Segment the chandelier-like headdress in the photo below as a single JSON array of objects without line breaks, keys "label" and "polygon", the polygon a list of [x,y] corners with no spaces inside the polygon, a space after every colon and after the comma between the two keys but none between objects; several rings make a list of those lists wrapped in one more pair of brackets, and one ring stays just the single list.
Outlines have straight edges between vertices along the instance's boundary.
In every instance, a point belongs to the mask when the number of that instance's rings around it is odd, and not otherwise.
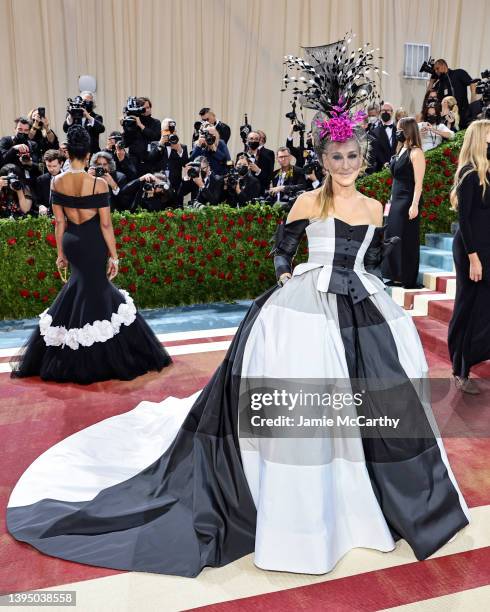
[{"label": "chandelier-like headdress", "polygon": [[[298,100],[302,107],[317,110],[312,123],[312,130],[316,146],[320,146],[321,141],[327,139],[332,141],[343,142],[354,136],[365,138],[364,129],[358,127],[366,117],[365,108],[379,97],[376,86],[379,81],[379,67],[375,64],[374,53],[380,49],[370,49],[370,43],[349,52],[348,48],[355,35],[346,35],[344,39],[335,43],[313,47],[303,47],[306,59],[290,55],[285,56],[286,74],[284,78],[284,92],[291,86],[294,100]],[[290,75],[288,71],[293,71],[297,74]]]}]

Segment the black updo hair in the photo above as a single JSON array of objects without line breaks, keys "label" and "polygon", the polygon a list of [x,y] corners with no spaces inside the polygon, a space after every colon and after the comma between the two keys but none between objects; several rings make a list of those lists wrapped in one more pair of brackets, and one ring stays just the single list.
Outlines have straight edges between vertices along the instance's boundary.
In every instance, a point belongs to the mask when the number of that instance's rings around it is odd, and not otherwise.
[{"label": "black updo hair", "polygon": [[85,128],[80,125],[74,125],[69,128],[67,134],[67,149],[70,159],[84,160],[90,151],[91,142],[90,137]]}]

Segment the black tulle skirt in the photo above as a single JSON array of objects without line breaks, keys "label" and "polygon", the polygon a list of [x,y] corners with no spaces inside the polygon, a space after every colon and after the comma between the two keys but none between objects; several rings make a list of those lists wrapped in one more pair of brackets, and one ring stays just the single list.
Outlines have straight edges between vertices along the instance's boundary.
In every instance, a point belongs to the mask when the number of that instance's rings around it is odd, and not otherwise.
[{"label": "black tulle skirt", "polygon": [[84,384],[111,379],[130,380],[151,370],[160,370],[173,361],[154,333],[138,312],[129,293],[117,287],[106,278],[106,266],[107,249],[100,227],[98,214],[89,220],[79,225],[69,222],[63,238],[63,250],[70,264],[71,272],[69,280],[59,293],[50,307],[41,314],[39,323],[15,360],[11,362],[13,377],[39,376],[44,380]]}]

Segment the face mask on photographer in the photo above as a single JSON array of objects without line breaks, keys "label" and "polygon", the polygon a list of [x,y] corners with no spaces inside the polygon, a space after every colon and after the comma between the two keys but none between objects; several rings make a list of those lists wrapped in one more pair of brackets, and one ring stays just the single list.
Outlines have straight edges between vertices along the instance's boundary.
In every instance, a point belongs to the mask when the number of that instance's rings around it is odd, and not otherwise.
[{"label": "face mask on photographer", "polygon": [[203,181],[207,178],[207,170],[205,169],[201,169],[200,172],[200,176]]},{"label": "face mask on photographer", "polygon": [[368,124],[373,125],[378,121],[378,118],[375,116],[369,116],[368,119]]},{"label": "face mask on photographer", "polygon": [[88,113],[92,112],[94,107],[94,102],[91,100],[85,100],[84,102],[84,106]]},{"label": "face mask on photographer", "polygon": [[403,143],[406,141],[406,137],[403,131],[404,130],[397,130],[396,135],[396,140],[402,143]]},{"label": "face mask on photographer", "polygon": [[312,149],[313,147],[313,143],[311,138],[308,138],[306,141],[306,148],[308,149]]},{"label": "face mask on photographer", "polygon": [[236,168],[239,175],[239,176],[244,177],[248,174],[248,166],[243,164],[242,165],[238,165]]},{"label": "face mask on photographer", "polygon": [[392,117],[392,113],[390,111],[384,110],[381,113],[380,118],[381,116],[382,121],[386,123],[386,122],[390,121]]},{"label": "face mask on photographer", "polygon": [[428,115],[427,118],[427,122],[431,124],[437,124],[439,123],[439,119],[437,115]]},{"label": "face mask on photographer", "polygon": [[261,144],[257,141],[249,141],[248,143],[248,147],[253,150],[257,150],[260,145]]}]

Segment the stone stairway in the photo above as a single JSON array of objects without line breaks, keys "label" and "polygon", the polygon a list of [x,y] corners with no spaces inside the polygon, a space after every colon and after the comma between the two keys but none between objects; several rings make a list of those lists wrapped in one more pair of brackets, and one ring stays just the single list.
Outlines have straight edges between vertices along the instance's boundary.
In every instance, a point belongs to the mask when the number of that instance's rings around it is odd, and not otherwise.
[{"label": "stone stairway", "polygon": [[[440,234],[426,234],[426,245],[421,247],[420,255],[419,282],[425,286],[421,289],[409,290],[397,287],[390,288],[393,299],[412,315],[429,362],[434,362],[438,365],[450,369],[450,365],[447,343],[448,325],[452,315],[456,288],[456,280],[452,250],[453,235],[445,232]],[[473,369],[476,376],[485,377],[490,376],[490,362],[486,362]]]}]

